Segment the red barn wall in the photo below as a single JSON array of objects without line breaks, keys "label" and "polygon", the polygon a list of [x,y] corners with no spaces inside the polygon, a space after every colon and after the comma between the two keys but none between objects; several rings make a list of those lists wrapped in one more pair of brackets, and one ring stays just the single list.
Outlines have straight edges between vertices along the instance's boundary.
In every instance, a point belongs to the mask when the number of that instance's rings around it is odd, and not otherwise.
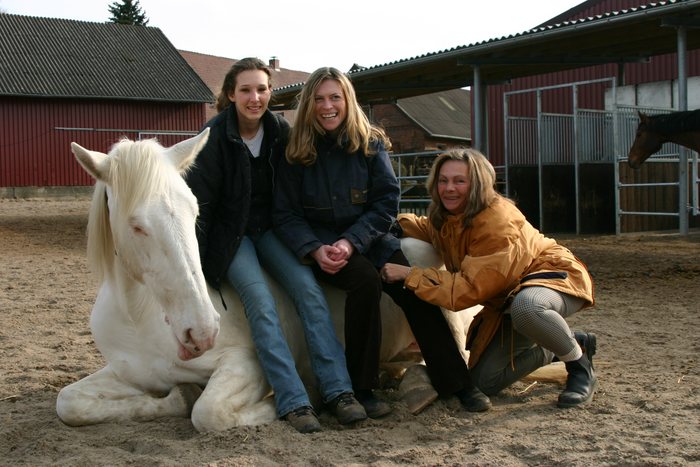
[{"label": "red barn wall", "polygon": [[[92,178],[83,171],[73,157],[70,146],[73,141],[89,149],[107,152],[114,143],[124,136],[136,140],[139,131],[198,131],[205,122],[205,105],[200,103],[164,103],[117,101],[76,100],[40,98],[3,97],[0,102],[0,187],[51,186],[82,186],[94,184]],[[188,136],[163,135],[157,138],[167,147]]]}]

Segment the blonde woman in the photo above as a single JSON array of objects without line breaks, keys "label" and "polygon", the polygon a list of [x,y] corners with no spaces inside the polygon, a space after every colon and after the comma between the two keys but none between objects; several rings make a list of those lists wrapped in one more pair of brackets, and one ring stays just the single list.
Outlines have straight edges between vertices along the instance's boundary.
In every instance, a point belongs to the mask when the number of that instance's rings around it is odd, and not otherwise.
[{"label": "blonde woman", "polygon": [[277,234],[301,259],[311,262],[318,278],[347,291],[345,310],[345,355],[355,394],[371,419],[387,415],[393,409],[372,392],[378,387],[379,352],[381,340],[380,301],[383,291],[387,292],[404,311],[424,355],[431,376],[438,392],[448,395],[459,393],[472,411],[487,410],[491,403],[470,383],[469,372],[440,309],[421,300],[398,284],[383,283],[378,270],[387,262],[409,265],[400,248],[400,241],[389,231],[397,218],[400,189],[389,159],[390,142],[383,131],[369,122],[358,102],[351,81],[335,68],[320,68],[311,74],[300,95],[296,123],[291,131],[286,153],[287,164],[280,164],[274,221]]},{"label": "blonde woman", "polygon": [[590,401],[598,385],[592,362],[596,347],[596,335],[571,331],[565,318],[594,303],[592,280],[584,264],[568,250],[533,227],[515,205],[496,191],[494,169],[484,155],[474,149],[461,149],[448,152],[436,157],[427,184],[432,199],[427,218],[409,214],[401,216],[400,223],[405,235],[431,242],[442,256],[447,270],[411,268],[395,264],[386,264],[383,273],[393,282],[400,283],[426,301],[456,311],[481,303],[485,308],[476,316],[469,333],[470,367],[478,387],[486,394],[493,395],[522,377],[557,358],[565,363],[568,373],[566,387],[557,400],[560,407],[573,407]]}]

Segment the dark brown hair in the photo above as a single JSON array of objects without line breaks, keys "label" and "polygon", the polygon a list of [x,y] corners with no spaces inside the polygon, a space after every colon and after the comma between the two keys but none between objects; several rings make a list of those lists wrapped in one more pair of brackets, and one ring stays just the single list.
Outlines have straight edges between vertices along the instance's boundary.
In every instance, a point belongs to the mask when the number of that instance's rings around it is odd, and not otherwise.
[{"label": "dark brown hair", "polygon": [[268,79],[271,80],[271,72],[269,67],[260,59],[252,57],[247,57],[235,62],[228,71],[224,79],[221,90],[217,98],[216,105],[217,111],[220,112],[229,106],[231,103],[228,96],[231,91],[234,90],[237,82],[237,77],[241,72],[251,70],[259,70],[263,71],[268,75]]}]

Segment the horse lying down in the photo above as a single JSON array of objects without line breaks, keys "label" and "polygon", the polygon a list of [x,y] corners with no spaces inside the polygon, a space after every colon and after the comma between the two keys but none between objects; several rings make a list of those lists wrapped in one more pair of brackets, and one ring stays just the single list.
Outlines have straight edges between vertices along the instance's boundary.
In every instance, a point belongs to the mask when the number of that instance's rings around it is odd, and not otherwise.
[{"label": "horse lying down", "polygon": [[[201,270],[195,228],[198,209],[196,200],[181,175],[194,161],[209,135],[207,130],[166,150],[153,140],[135,142],[125,139],[114,145],[109,155],[85,149],[73,142],[72,149],[79,163],[96,181],[88,222],[88,260],[101,285],[89,320],[95,343],[107,363],[104,368],[62,389],[58,395],[56,409],[61,421],[72,426],[131,420],[148,420],[170,416],[190,417],[195,428],[202,432],[270,422],[276,419],[274,400],[257,359],[242,305],[233,289],[224,287],[221,294],[207,286]],[[302,329],[293,306],[280,287],[272,283],[282,324],[300,373],[307,387],[313,388],[315,383],[307,358]],[[382,302],[383,322],[382,361],[389,361],[413,342],[413,337],[402,311],[385,295]],[[409,259],[420,264],[436,263],[437,258],[430,244],[407,240],[401,243]],[[325,287],[338,335],[342,337],[345,293],[331,287]],[[463,345],[466,326],[473,311],[461,313],[446,312],[456,337]]]}]

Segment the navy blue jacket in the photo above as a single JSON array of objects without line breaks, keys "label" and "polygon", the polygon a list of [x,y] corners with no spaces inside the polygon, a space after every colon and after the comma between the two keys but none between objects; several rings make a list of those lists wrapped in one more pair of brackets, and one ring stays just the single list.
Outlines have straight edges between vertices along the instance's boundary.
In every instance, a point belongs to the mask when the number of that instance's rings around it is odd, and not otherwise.
[{"label": "navy blue jacket", "polygon": [[388,233],[396,219],[400,194],[400,188],[384,146],[377,146],[377,153],[367,158],[362,151],[350,154],[336,145],[334,140],[319,138],[316,143],[318,157],[313,165],[290,164],[285,160],[279,166],[273,221],[277,235],[302,259],[324,244],[331,244],[343,237],[351,242],[357,252],[366,256],[379,268],[386,262],[393,252],[400,249],[399,239]]},{"label": "navy blue jacket", "polygon": [[[205,124],[210,130],[208,141],[197,157],[194,168],[186,174],[185,179],[198,200],[199,212],[197,223],[197,234],[201,262],[205,277],[210,284],[218,289],[245,233],[249,217],[251,201],[251,174],[250,153],[239,133],[236,109],[233,104]],[[282,117],[267,111],[262,118],[264,134],[260,157],[265,157],[270,164],[274,173],[280,160],[284,159],[284,155],[289,129],[289,123]]]}]

